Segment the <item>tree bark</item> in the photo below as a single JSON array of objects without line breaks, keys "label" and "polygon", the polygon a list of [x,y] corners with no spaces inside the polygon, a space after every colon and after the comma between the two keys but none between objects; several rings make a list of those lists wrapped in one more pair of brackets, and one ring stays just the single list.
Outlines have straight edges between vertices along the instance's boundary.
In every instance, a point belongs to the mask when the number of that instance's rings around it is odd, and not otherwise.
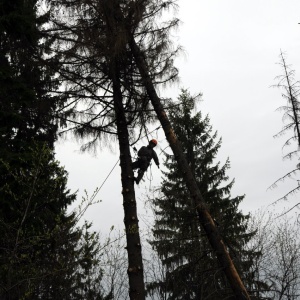
[{"label": "tree bark", "polygon": [[195,209],[197,210],[199,220],[217,257],[220,264],[237,299],[241,300],[250,299],[248,294],[227,250],[225,245],[205,204],[205,202],[199,190],[196,182],[181,147],[180,143],[177,138],[165,111],[157,94],[149,73],[147,65],[142,52],[133,37],[130,42],[130,46],[144,84],[158,118],[161,124],[179,167],[184,175],[185,182],[196,205]]},{"label": "tree bark", "polygon": [[113,96],[114,108],[116,115],[116,119],[120,153],[121,176],[124,212],[124,221],[126,233],[128,258],[128,262],[129,292],[130,299],[135,300],[145,300],[145,292],[143,272],[143,267],[141,245],[139,231],[136,202],[133,177],[134,177],[133,171],[131,166],[132,162],[131,160],[129,138],[126,118],[125,116],[118,72],[117,61],[111,64],[110,71],[113,83]]},{"label": "tree bark", "polygon": [[132,168],[132,162],[130,152],[129,136],[127,122],[123,104],[123,97],[121,89],[120,73],[120,69],[122,65],[122,59],[123,55],[126,51],[126,42],[122,39],[123,31],[119,28],[123,27],[122,20],[122,15],[118,16],[118,13],[121,13],[118,1],[107,0],[102,2],[106,26],[106,31],[107,45],[109,50],[106,59],[109,69],[108,73],[112,82],[113,90],[113,99],[116,121],[120,155],[121,177],[123,201],[124,213],[124,220],[127,244],[126,248],[128,256],[128,267],[127,271],[129,280],[129,296],[131,300],[145,300],[145,291],[143,271],[142,251],[141,246],[139,231],[135,193],[134,186],[134,176]]}]

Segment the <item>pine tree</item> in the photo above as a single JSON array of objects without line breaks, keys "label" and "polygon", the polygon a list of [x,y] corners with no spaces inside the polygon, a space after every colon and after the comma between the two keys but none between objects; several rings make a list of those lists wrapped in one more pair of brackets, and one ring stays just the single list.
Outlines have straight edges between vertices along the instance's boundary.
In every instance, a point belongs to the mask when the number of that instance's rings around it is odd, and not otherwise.
[{"label": "pine tree", "polygon": [[[215,255],[206,239],[204,231],[199,225],[195,208],[196,205],[191,198],[173,156],[168,155],[165,164],[168,171],[164,173],[164,179],[162,183],[161,195],[153,201],[156,219],[153,231],[154,239],[150,242],[167,268],[166,281],[149,284],[150,290],[156,287],[163,287],[169,299],[230,299],[235,299],[230,289]],[[200,191],[204,197],[209,210],[228,249],[244,277],[249,271],[248,253],[243,250],[243,246],[252,235],[247,233],[247,221],[249,216],[239,211],[238,206],[245,196],[239,196],[232,198],[230,192],[234,181],[230,181],[226,173],[229,167],[228,158],[223,166],[214,162],[221,144],[221,139],[217,140],[217,132],[213,133],[208,115],[204,119],[199,111],[196,115],[191,114],[195,106],[195,100],[187,91],[183,91],[179,98],[180,106],[170,112],[170,116],[176,134],[182,143],[183,149]]]}]

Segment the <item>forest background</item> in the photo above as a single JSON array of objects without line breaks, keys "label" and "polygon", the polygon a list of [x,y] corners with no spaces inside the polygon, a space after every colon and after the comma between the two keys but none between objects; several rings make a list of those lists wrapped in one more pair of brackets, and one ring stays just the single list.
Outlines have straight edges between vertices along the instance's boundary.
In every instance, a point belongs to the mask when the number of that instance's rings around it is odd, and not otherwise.
[{"label": "forest background", "polygon": [[[1,58],[1,96],[1,120],[2,140],[1,177],[4,184],[1,188],[2,209],[1,214],[1,275],[3,279],[1,290],[8,299],[15,299],[17,294],[25,294],[20,298],[58,297],[59,290],[51,288],[60,285],[64,290],[64,297],[68,299],[68,290],[72,288],[72,297],[81,298],[102,299],[101,291],[109,294],[107,300],[115,296],[117,284],[112,283],[117,270],[118,284],[122,285],[120,300],[127,293],[123,278],[127,268],[123,240],[118,238],[124,235],[121,187],[118,157],[121,158],[126,231],[129,260],[140,251],[139,239],[135,241],[138,216],[142,245],[146,279],[149,284],[149,269],[156,276],[155,268],[160,266],[159,262],[152,264],[145,241],[152,229],[151,199],[160,183],[161,171],[151,167],[142,183],[137,187],[138,215],[133,215],[134,196],[124,195],[131,190],[123,187],[134,186],[123,166],[130,165],[130,160],[125,161],[123,152],[119,155],[116,144],[109,140],[106,148],[95,148],[93,153],[78,153],[83,140],[76,142],[71,134],[58,139],[55,148],[57,162],[54,162],[53,144],[57,134],[52,111],[70,97],[71,89],[62,97],[54,97],[49,91],[60,94],[56,80],[47,80],[54,76],[58,61],[55,57],[38,51],[51,45],[51,39],[41,37],[33,22],[45,23],[48,16],[54,17],[55,26],[61,22],[49,13],[37,19],[29,3],[3,1],[2,5]],[[203,102],[197,104],[197,110],[210,115],[212,127],[223,140],[217,159],[224,163],[229,156],[231,163],[229,178],[236,180],[232,195],[248,195],[238,208],[257,216],[257,210],[271,210],[280,215],[297,203],[297,197],[290,197],[288,202],[276,200],[298,185],[297,177],[291,178],[281,188],[266,190],[272,183],[298,165],[298,161],[278,163],[286,152],[278,150],[289,136],[273,141],[273,135],[280,131],[284,123],[270,109],[284,105],[280,89],[269,89],[270,85],[276,85],[284,70],[275,62],[280,62],[279,54],[283,52],[287,63],[292,63],[292,68],[297,70],[296,55],[299,44],[295,7],[283,6],[280,1],[270,8],[259,3],[255,6],[247,7],[235,2],[202,4],[186,7],[178,0],[178,15],[183,22],[179,30],[168,37],[176,44],[182,44],[186,53],[175,60],[181,81],[175,85],[159,90],[160,97],[176,99],[184,88],[194,95],[201,93]],[[119,27],[109,26],[115,22],[129,34],[127,20],[120,15],[119,2],[104,2],[99,6],[104,12],[104,23],[98,22],[97,14],[94,19],[98,32],[104,35],[97,42],[109,41],[102,47],[91,46],[88,51],[104,51],[104,62],[97,60],[97,65],[113,83],[114,107],[121,148],[124,152],[124,127],[120,112],[122,97],[118,97],[116,75],[131,66],[126,59],[134,57],[141,75],[145,77],[142,58],[132,39],[128,40],[129,56],[116,56],[107,49],[127,52],[128,48],[122,48],[122,37],[119,50],[109,33],[121,36]],[[145,130],[149,134],[139,140],[135,147],[145,146],[150,138],[157,138],[159,145],[156,149],[162,164],[170,150],[160,127],[154,123]],[[232,251],[230,243],[220,251],[221,242],[218,237],[218,221],[210,218],[203,219],[206,209],[196,201],[200,221],[206,230],[214,228],[215,238],[210,242],[218,255]],[[141,294],[141,260],[130,263],[127,271],[135,288],[130,288],[131,298]],[[60,79],[69,74],[74,52],[65,49],[66,44],[57,44],[57,50],[66,59],[59,61],[67,67],[59,69]],[[241,273],[256,294],[260,280],[251,281],[251,276],[269,275],[268,270],[252,265],[252,269]],[[293,254],[290,250],[298,247],[297,240],[288,233],[283,236],[289,238],[287,243],[275,238],[273,247],[291,247],[283,253]],[[236,266],[241,267],[258,254],[252,247],[250,257],[246,249],[237,248],[240,255]],[[82,196],[90,206],[82,217],[75,214]],[[268,260],[266,244],[260,244],[260,234],[265,231],[260,226],[256,241],[263,249],[264,259]],[[297,296],[299,286],[297,273],[292,280],[296,282],[287,294]],[[240,299],[244,299],[245,293],[229,280],[233,290]],[[60,124],[65,125],[65,117],[75,116],[66,111],[60,117]],[[189,188],[196,190],[193,177],[187,174]],[[299,256],[291,257],[293,271],[297,269]],[[155,97],[147,85],[147,93],[155,107]],[[71,175],[68,184],[66,173],[58,166],[59,161]],[[242,244],[252,235],[245,235],[235,239]],[[228,264],[217,257],[226,274]],[[70,205],[76,197],[67,191],[68,187],[77,194],[77,202]],[[219,285],[226,295],[229,289],[226,283]],[[210,250],[204,249],[203,255],[210,260]],[[140,10],[131,10],[130,3],[124,9],[137,14]],[[73,25],[63,38],[68,41]],[[137,100],[141,96],[144,102],[148,95],[136,94]],[[53,6],[59,17],[65,13]],[[131,80],[124,71],[125,85]],[[290,212],[298,217],[297,206]],[[92,75],[94,64],[89,60],[90,71]],[[282,42],[286,48],[274,50]],[[288,275],[285,288],[291,287]],[[77,133],[85,133],[86,124]],[[240,222],[232,233],[237,235]],[[206,245],[196,240],[196,247]],[[103,288],[102,279],[110,282]],[[78,85],[80,89],[82,77],[80,72]],[[76,21],[70,13],[70,22]],[[81,23],[88,24],[84,16]],[[277,248],[271,248],[275,256]],[[110,243],[113,236],[117,242]],[[286,14],[289,21],[281,17]],[[269,288],[276,286],[272,281]],[[225,219],[227,214],[221,208]],[[83,80],[91,80],[90,75]],[[181,167],[184,174],[187,168]],[[108,113],[107,118],[115,116]],[[282,293],[276,287],[275,292]],[[126,95],[131,99],[131,92]]]}]

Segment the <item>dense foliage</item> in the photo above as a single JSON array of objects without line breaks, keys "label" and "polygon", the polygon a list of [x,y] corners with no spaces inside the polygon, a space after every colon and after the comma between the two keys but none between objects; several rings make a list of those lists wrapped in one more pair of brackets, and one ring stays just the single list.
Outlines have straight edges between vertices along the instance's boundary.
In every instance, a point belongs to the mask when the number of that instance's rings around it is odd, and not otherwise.
[{"label": "dense foliage", "polygon": [[42,34],[42,29],[49,15],[38,14],[38,2],[34,0],[24,1],[1,0],[0,5],[0,181],[0,299],[102,299],[100,288],[101,272],[94,269],[99,260],[98,252],[99,240],[97,235],[90,233],[89,224],[85,224],[82,228],[76,227],[77,221],[74,213],[68,214],[66,209],[77,197],[67,189],[67,173],[56,161],[54,155],[54,143],[56,139],[57,127],[55,112],[62,103],[62,98],[52,96],[51,91],[58,88],[54,75],[55,56],[50,57],[45,50],[51,41]]}]

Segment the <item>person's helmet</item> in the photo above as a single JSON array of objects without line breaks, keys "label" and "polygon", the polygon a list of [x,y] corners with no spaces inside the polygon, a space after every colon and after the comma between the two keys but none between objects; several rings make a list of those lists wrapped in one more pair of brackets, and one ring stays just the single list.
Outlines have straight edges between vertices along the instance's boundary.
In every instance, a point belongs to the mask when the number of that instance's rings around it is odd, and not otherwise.
[{"label": "person's helmet", "polygon": [[156,147],[157,144],[157,140],[156,139],[152,139],[149,143],[153,143]]}]

